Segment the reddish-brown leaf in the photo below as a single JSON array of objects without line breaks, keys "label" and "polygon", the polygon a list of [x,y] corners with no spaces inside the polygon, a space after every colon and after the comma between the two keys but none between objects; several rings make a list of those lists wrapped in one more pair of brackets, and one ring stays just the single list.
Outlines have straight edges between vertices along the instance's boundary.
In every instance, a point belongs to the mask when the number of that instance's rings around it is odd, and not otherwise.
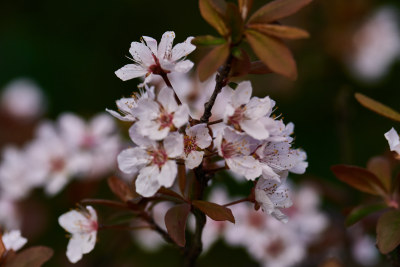
[{"label": "reddish-brown leaf", "polygon": [[229,49],[229,44],[227,43],[215,47],[202,59],[198,65],[198,69],[199,77],[200,81],[204,81],[218,70],[219,67],[224,64],[229,55],[230,50]]},{"label": "reddish-brown leaf", "polygon": [[42,246],[38,246],[34,247],[31,247],[24,250],[16,254],[16,255],[6,262],[5,267],[39,267],[41,266],[51,258],[53,254],[53,250],[51,248]]},{"label": "reddish-brown leaf", "polygon": [[386,117],[395,121],[396,121],[400,122],[400,113],[383,104],[368,97],[360,93],[355,93],[355,97],[360,104],[378,114]]},{"label": "reddish-brown leaf", "polygon": [[227,207],[221,206],[215,203],[199,200],[195,200],[191,203],[207,215],[207,216],[216,221],[229,221],[233,223],[235,223],[235,219],[233,215],[231,210]]},{"label": "reddish-brown leaf", "polygon": [[175,198],[179,199],[184,201],[184,198],[180,195],[174,191],[163,187],[161,187],[158,191],[158,193],[169,196]]},{"label": "reddish-brown leaf", "polygon": [[118,198],[124,202],[126,202],[134,198],[139,196],[131,190],[131,188],[123,181],[117,177],[115,176],[111,176],[113,177],[108,178],[107,183],[108,181],[108,185],[111,190]]},{"label": "reddish-brown leaf", "polygon": [[277,20],[291,15],[295,13],[305,6],[309,4],[312,0],[276,0],[271,2],[270,2],[262,7],[253,14],[249,20],[249,24],[256,23],[267,23],[272,22]]},{"label": "reddish-brown leaf", "polygon": [[234,44],[238,43],[242,40],[244,28],[244,23],[238,8],[238,6],[233,3],[227,3],[227,10],[226,19],[228,24],[230,28],[231,42]]},{"label": "reddish-brown leaf", "polygon": [[381,253],[386,254],[394,250],[398,246],[400,245],[400,211],[396,210],[397,211],[390,211],[382,215],[379,219],[377,225],[377,244],[379,249]]},{"label": "reddish-brown leaf", "polygon": [[186,242],[185,237],[185,231],[187,218],[190,211],[190,205],[185,203],[181,204],[175,206],[168,210],[165,216],[165,224],[169,235],[175,242],[178,246],[184,247]]},{"label": "reddish-brown leaf", "polygon": [[297,78],[297,72],[296,63],[290,51],[284,43],[280,40],[274,37],[268,36],[256,30],[249,29],[245,31],[245,33],[247,39],[255,53],[263,63],[267,65],[273,72],[280,74],[294,80]]},{"label": "reddish-brown leaf", "polygon": [[227,36],[229,33],[229,29],[226,24],[225,20],[226,8],[226,4],[224,0],[199,0],[199,4],[200,12],[203,18],[223,36]]},{"label": "reddish-brown leaf", "polygon": [[275,37],[285,39],[297,39],[308,38],[310,34],[306,31],[302,29],[293,27],[286,26],[273,24],[250,24],[249,27],[257,30],[265,34]]},{"label": "reddish-brown leaf", "polygon": [[386,195],[385,189],[383,185],[380,180],[376,176],[376,175],[369,171],[365,169],[356,166],[344,165],[336,165],[331,167],[331,169],[334,173],[336,177],[340,180],[357,189],[363,192],[375,195],[379,195],[384,196]]},{"label": "reddish-brown leaf", "polygon": [[392,178],[391,169],[390,163],[388,159],[382,156],[377,156],[370,159],[367,164],[367,169],[373,173],[377,176],[384,186],[387,192],[391,192],[391,182]]},{"label": "reddish-brown leaf", "polygon": [[248,74],[251,68],[251,64],[250,59],[248,55],[245,50],[240,48],[235,48],[240,52],[236,53],[233,50],[233,53],[234,57],[231,64],[231,72],[230,76],[233,77],[239,77]]},{"label": "reddish-brown leaf", "polygon": [[239,10],[243,20],[245,20],[251,9],[253,2],[253,0],[238,0]]},{"label": "reddish-brown leaf", "polygon": [[356,207],[347,215],[345,223],[347,227],[348,227],[356,223],[364,218],[369,215],[375,212],[380,211],[388,207],[386,204],[382,203],[373,203],[375,204],[364,205]]},{"label": "reddish-brown leaf", "polygon": [[270,69],[261,61],[253,61],[255,62],[251,62],[251,66],[249,72],[249,74],[265,74],[272,73],[271,69]]}]

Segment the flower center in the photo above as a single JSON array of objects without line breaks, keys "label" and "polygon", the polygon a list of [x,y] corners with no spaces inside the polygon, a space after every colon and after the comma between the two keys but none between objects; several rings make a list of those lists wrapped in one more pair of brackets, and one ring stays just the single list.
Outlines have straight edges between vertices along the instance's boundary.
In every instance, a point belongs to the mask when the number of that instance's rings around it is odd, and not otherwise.
[{"label": "flower center", "polygon": [[152,163],[155,165],[156,165],[161,168],[165,163],[168,160],[168,156],[164,149],[159,149],[151,152],[152,159]]},{"label": "flower center", "polygon": [[168,73],[170,73],[170,71],[162,69],[162,68],[159,62],[159,60],[154,54],[152,55],[155,62],[155,64],[151,65],[148,69],[148,71],[154,74],[159,75],[164,75]]},{"label": "flower center", "polygon": [[81,148],[85,149],[89,149],[95,146],[96,142],[96,138],[89,134],[86,134],[82,140],[81,143]]},{"label": "flower center", "polygon": [[184,151],[187,156],[191,151],[193,151],[197,149],[196,141],[196,137],[192,136],[185,135],[184,138]]},{"label": "flower center", "polygon": [[237,108],[234,113],[233,115],[228,118],[228,124],[231,124],[236,130],[240,130],[240,127],[239,123],[243,120],[244,116],[245,107],[243,104],[242,106]]},{"label": "flower center", "polygon": [[173,127],[173,122],[172,124],[173,118],[173,114],[170,114],[166,112],[162,112],[159,118],[158,117],[158,121],[160,124],[160,130],[165,128],[169,128]]},{"label": "flower center", "polygon": [[274,258],[276,258],[284,251],[285,247],[284,243],[281,238],[277,238],[269,244],[266,248],[266,253]]},{"label": "flower center", "polygon": [[51,166],[51,171],[54,172],[59,172],[63,170],[65,166],[65,161],[61,158],[55,158],[53,159],[52,159],[50,164]]},{"label": "flower center", "polygon": [[221,146],[221,150],[224,158],[230,158],[236,154],[236,150],[234,144],[232,143],[226,142],[228,141],[223,140]]}]

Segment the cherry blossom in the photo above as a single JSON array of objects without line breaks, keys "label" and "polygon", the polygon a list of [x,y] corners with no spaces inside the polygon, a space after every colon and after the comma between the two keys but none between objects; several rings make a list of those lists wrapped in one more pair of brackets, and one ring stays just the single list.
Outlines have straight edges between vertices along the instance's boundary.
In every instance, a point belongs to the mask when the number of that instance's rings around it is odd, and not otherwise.
[{"label": "cherry blossom", "polygon": [[190,60],[185,60],[186,56],[195,50],[195,46],[190,43],[193,37],[189,37],[182,43],[177,44],[173,48],[173,41],[175,37],[175,32],[169,31],[164,33],[160,42],[158,45],[156,40],[147,36],[142,36],[142,42],[132,42],[131,47],[129,51],[135,64],[129,64],[116,71],[115,74],[123,81],[139,77],[146,76],[145,84],[151,80],[152,74],[164,75],[171,72],[187,73],[194,65]]},{"label": "cherry blossom", "polygon": [[137,125],[139,133],[144,136],[148,136],[150,139],[157,140],[161,140],[165,138],[171,130],[179,129],[188,122],[189,109],[186,104],[178,105],[175,99],[173,90],[165,86],[159,93],[157,97],[157,102],[149,98],[144,99],[140,99],[135,110],[136,115],[138,119]]},{"label": "cherry blossom", "polygon": [[137,103],[141,98],[145,99],[150,98],[148,99],[153,99],[155,98],[154,87],[150,87],[146,86],[144,91],[141,87],[139,93],[133,93],[131,97],[129,98],[122,98],[116,101],[116,103],[119,112],[117,112],[113,110],[106,109],[106,111],[110,113],[113,116],[122,121],[128,121],[132,122],[136,121],[136,115],[133,110],[137,107]]},{"label": "cherry blossom", "polygon": [[185,130],[184,141],[184,154],[183,156],[185,160],[185,164],[190,170],[200,165],[203,159],[204,151],[198,151],[206,148],[211,145],[212,139],[210,135],[209,136],[209,131],[206,124],[198,124]]},{"label": "cherry blossom", "polygon": [[75,263],[81,259],[83,255],[88,253],[93,250],[96,242],[96,238],[98,229],[97,214],[95,210],[90,206],[86,206],[86,209],[79,210],[72,210],[60,216],[58,220],[59,224],[67,231],[72,234],[72,236],[68,244],[66,254],[70,262]]},{"label": "cherry blossom", "polygon": [[10,250],[17,251],[23,247],[27,242],[27,239],[21,236],[21,234],[20,230],[12,230],[12,231],[4,233],[2,236],[2,241],[4,245],[6,250]]},{"label": "cherry blossom", "polygon": [[275,104],[276,103],[267,96],[267,97],[261,99],[257,97],[251,97],[252,91],[251,83],[248,80],[240,83],[236,89],[234,90],[227,88],[231,93],[231,98],[225,108],[224,122],[239,131],[243,131],[255,139],[262,140],[268,138],[270,134],[269,133],[268,128],[273,127],[274,123],[273,119],[269,117]]},{"label": "cherry blossom", "polygon": [[138,193],[145,197],[153,196],[161,186],[167,187],[171,187],[177,175],[177,165],[174,159],[182,155],[183,151],[183,136],[176,132],[171,133],[161,142],[157,142],[141,135],[138,131],[138,125],[134,124],[130,129],[129,133],[132,141],[138,145],[137,147],[127,149],[122,151],[118,156],[118,166],[122,172],[134,174],[140,172],[135,182],[137,194]]},{"label": "cherry blossom", "polygon": [[398,154],[400,154],[400,140],[399,136],[397,132],[394,128],[390,128],[392,129],[390,130],[384,134],[384,135],[387,140],[389,144],[390,149],[391,151],[395,151]]},{"label": "cherry blossom", "polygon": [[289,208],[293,204],[289,196],[289,189],[285,183],[287,172],[282,175],[280,183],[273,179],[268,179],[260,178],[257,182],[255,189],[255,198],[258,203],[262,207],[263,211],[271,215],[281,222],[286,223],[288,222],[288,217],[279,210],[285,208]]},{"label": "cherry blossom", "polygon": [[239,134],[234,130],[230,128],[225,128],[222,133],[219,134],[215,141],[218,149],[218,154],[225,159],[226,163],[231,170],[236,173],[245,176],[249,180],[253,180],[261,175],[262,171],[262,166],[258,160],[253,157],[253,155],[256,149],[260,144],[259,141],[254,139],[247,135]]}]

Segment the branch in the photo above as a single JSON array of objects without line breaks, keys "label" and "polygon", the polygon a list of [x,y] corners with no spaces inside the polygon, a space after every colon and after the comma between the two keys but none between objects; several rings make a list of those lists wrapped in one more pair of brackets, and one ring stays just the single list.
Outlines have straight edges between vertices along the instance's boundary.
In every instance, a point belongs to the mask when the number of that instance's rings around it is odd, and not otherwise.
[{"label": "branch", "polygon": [[207,101],[204,105],[204,111],[203,115],[200,120],[201,123],[208,123],[210,118],[212,114],[211,112],[212,108],[213,107],[217,96],[221,91],[223,87],[227,84],[228,80],[228,76],[231,69],[231,64],[233,57],[234,56],[230,55],[227,60],[225,64],[219,70],[216,76],[216,83],[214,91],[208,102]]}]

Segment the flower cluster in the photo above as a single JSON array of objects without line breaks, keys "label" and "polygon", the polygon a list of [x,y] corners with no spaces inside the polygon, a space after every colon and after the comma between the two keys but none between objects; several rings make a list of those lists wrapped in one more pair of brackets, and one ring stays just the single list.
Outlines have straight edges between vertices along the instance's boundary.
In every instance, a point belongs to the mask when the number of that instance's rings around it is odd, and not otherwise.
[{"label": "flower cluster", "polygon": [[[319,236],[328,227],[328,217],[319,210],[319,196],[313,187],[304,185],[296,189],[293,194],[294,205],[288,211],[290,220],[287,224],[283,224],[265,217],[262,213],[256,211],[246,203],[241,203],[231,207],[232,211],[235,216],[236,221],[234,225],[228,222],[207,220],[202,239],[206,249],[209,249],[214,242],[220,238],[224,239],[227,244],[234,246],[241,246],[245,248],[249,254],[263,266],[273,267],[277,266],[282,267],[298,264],[305,259],[307,248],[317,241]],[[226,194],[226,190],[217,187],[211,194],[211,201],[223,204],[231,201]]]},{"label": "flower cluster", "polygon": [[93,179],[104,176],[114,170],[116,165],[116,156],[120,150],[121,144],[114,120],[105,114],[97,115],[88,123],[74,114],[67,113],[60,116],[56,123],[46,122],[41,123],[36,130],[35,137],[21,148],[11,146],[4,149],[2,155],[2,160],[0,164],[0,216],[0,223],[6,226],[18,226],[18,215],[13,203],[28,196],[33,188],[42,187],[48,195],[54,195],[61,191],[71,179]]}]

